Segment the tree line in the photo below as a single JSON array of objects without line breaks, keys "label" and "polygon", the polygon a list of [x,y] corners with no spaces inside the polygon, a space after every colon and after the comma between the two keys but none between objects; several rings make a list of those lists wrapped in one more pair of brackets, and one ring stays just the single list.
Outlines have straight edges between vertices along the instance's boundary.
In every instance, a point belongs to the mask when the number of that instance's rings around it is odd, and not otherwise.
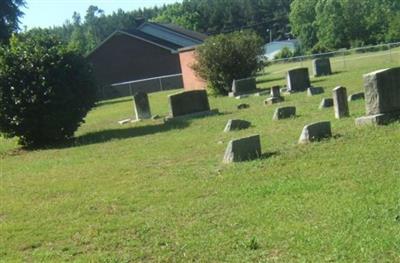
[{"label": "tree line", "polygon": [[[144,20],[162,23],[173,23],[192,30],[212,35],[246,29],[253,29],[268,43],[271,34],[272,40],[280,40],[295,37],[299,39],[302,47],[301,53],[311,52],[315,53],[342,48],[356,47],[394,41],[400,41],[400,0],[394,0],[251,0],[183,0],[182,2],[158,7],[138,9],[131,11],[118,10],[107,16],[102,9],[96,6],[89,6],[85,14],[74,13],[63,25],[49,28],[45,30],[57,36],[69,46],[84,54],[89,52],[116,30],[129,29],[135,28]],[[18,30],[18,18],[22,14],[18,7],[26,3],[22,0],[2,0],[0,4],[0,23],[9,23],[0,27],[0,39],[6,40],[12,32]],[[42,29],[32,29],[27,32],[33,34]]]}]

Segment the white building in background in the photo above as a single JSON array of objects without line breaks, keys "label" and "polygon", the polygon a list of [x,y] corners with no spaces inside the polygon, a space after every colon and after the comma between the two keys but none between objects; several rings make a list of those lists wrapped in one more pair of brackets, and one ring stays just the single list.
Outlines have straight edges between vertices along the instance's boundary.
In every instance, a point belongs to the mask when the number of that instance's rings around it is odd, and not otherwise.
[{"label": "white building in background", "polygon": [[273,60],[276,54],[278,54],[282,49],[286,47],[290,49],[292,51],[294,51],[299,44],[299,41],[295,39],[290,39],[292,40],[277,41],[273,41],[269,43],[264,46],[265,52],[265,57],[269,58],[267,59],[269,60]]}]

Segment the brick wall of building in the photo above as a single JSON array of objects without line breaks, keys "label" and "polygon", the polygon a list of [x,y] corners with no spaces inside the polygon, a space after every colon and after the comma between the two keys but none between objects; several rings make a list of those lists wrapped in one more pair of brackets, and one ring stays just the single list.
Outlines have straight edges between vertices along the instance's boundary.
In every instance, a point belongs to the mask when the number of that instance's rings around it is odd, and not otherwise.
[{"label": "brick wall of building", "polygon": [[194,49],[191,49],[187,50],[181,50],[179,54],[180,63],[181,67],[183,83],[185,91],[186,90],[192,90],[205,89],[206,87],[206,82],[197,76],[193,69],[191,67],[195,62],[195,53],[194,55],[195,50]]}]

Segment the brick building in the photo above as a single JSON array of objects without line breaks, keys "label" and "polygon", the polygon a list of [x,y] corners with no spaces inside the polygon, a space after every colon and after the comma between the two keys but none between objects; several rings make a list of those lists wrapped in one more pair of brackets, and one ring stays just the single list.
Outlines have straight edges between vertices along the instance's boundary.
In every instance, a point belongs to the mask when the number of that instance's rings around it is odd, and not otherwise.
[{"label": "brick building", "polygon": [[[132,92],[132,85],[123,85],[128,82],[138,81],[133,89],[138,89],[148,92],[159,90],[158,80],[151,79],[167,75],[182,74],[178,49],[194,46],[201,44],[206,37],[206,35],[181,28],[177,26],[169,24],[161,24],[145,22],[135,29],[129,30],[120,30],[116,31],[112,34],[90,53],[87,57],[92,64],[94,69],[94,73],[103,98],[116,97],[130,95]],[[175,88],[183,88],[182,76],[177,76],[164,82],[164,89]]]}]

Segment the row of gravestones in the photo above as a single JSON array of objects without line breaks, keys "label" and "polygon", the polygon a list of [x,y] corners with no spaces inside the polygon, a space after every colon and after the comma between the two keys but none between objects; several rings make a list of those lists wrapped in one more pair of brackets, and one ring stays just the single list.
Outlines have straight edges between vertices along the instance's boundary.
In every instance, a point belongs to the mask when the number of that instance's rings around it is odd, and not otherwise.
[{"label": "row of gravestones", "polygon": [[[308,71],[308,68],[297,68],[288,71],[287,76],[287,91],[289,92],[304,91],[311,87]],[[229,94],[229,96],[238,98],[238,99],[246,97],[250,94],[263,95],[263,91],[259,91],[256,86],[256,80],[253,76],[249,78],[234,80],[232,84],[232,90]],[[317,77],[325,75],[330,75],[332,74],[330,61],[329,58],[317,58],[319,59],[314,59],[312,63],[313,65],[314,76]],[[317,92],[321,89],[315,88],[310,92]]]},{"label": "row of gravestones", "polygon": [[[338,87],[333,90],[333,98],[331,101],[335,108],[335,117],[340,118],[349,116],[348,101],[354,100],[365,97],[366,112],[367,116],[355,119],[356,125],[374,124],[379,125],[387,124],[393,121],[400,119],[400,67],[380,70],[364,75],[364,83],[365,93],[360,93],[347,97],[347,90],[343,87]],[[225,152],[223,162],[228,163],[254,159],[261,156],[261,144],[259,135],[253,135],[251,136],[229,141]],[[330,121],[324,121],[306,125],[303,129],[298,142],[302,144],[311,142],[332,136],[331,125]],[[283,107],[276,110],[273,118],[278,120],[280,116],[287,117],[292,117],[296,115],[296,107]],[[240,120],[230,120],[224,130],[229,132],[232,128],[241,129],[250,126],[250,123]],[[327,99],[325,99],[324,104],[326,104]]]},{"label": "row of gravestones", "polygon": [[[400,118],[400,67],[381,70],[364,75],[365,98],[366,104],[366,112],[367,116],[356,119],[356,124],[385,124],[389,122]],[[207,94],[205,90],[197,90],[178,93],[169,96],[170,114],[169,118],[174,118],[185,117],[195,115],[203,115],[212,113],[208,100]],[[224,157],[224,162],[227,163],[252,159],[261,155],[260,135],[255,135],[248,137],[230,141],[226,150]],[[304,127],[298,143],[306,143],[328,137],[332,135],[330,122],[325,121],[310,124]],[[343,87],[338,87],[333,90],[333,103],[335,107],[335,116],[338,118],[349,116],[347,90]],[[136,119],[147,118],[151,116],[147,94],[139,94],[134,95]],[[296,109],[293,107],[286,107],[277,109],[273,117],[278,119],[284,116],[296,116]],[[230,130],[236,127],[249,127],[250,123],[238,120],[230,120],[224,130]],[[272,88],[271,93],[272,97],[280,97],[280,92],[279,88]],[[292,81],[293,87],[298,87],[298,82]]]}]

